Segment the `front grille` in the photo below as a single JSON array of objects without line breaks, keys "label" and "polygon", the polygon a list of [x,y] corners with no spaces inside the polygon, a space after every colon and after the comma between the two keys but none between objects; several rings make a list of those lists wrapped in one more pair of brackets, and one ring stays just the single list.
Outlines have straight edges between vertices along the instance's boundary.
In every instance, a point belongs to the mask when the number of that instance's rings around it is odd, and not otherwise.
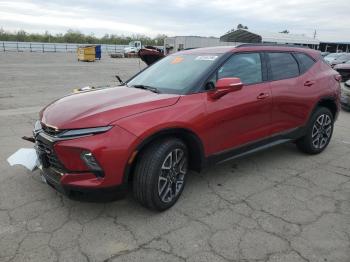
[{"label": "front grille", "polygon": [[51,136],[57,136],[63,132],[63,130],[59,130],[52,127],[50,127],[42,123],[41,126],[42,124],[42,129],[44,132],[45,133]]},{"label": "front grille", "polygon": [[63,165],[62,165],[57,156],[52,146],[53,145],[51,145],[40,140],[37,140],[37,147],[38,153],[40,160],[42,163],[44,168],[47,168],[52,167],[58,170],[59,171],[63,171],[64,169]]}]

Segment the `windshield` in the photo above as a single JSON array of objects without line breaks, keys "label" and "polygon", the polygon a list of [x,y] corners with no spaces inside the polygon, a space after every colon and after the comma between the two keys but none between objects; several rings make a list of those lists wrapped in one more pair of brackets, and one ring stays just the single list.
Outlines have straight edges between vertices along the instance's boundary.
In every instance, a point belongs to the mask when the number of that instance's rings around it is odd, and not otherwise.
[{"label": "windshield", "polygon": [[198,81],[218,58],[221,56],[216,54],[204,55],[192,54],[186,55],[178,54],[180,55],[173,54],[175,55],[168,56],[146,69],[126,84],[129,86],[136,86],[141,85],[156,88],[161,93],[180,94],[184,94],[192,88],[194,84]]}]

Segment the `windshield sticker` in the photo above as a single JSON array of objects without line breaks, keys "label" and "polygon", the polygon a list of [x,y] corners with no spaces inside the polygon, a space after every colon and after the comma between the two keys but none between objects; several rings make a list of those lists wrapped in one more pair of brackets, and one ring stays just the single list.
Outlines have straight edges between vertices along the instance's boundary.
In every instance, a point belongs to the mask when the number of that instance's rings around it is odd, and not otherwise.
[{"label": "windshield sticker", "polygon": [[176,64],[180,63],[185,59],[182,57],[175,57],[171,62],[171,64]]},{"label": "windshield sticker", "polygon": [[194,60],[209,61],[213,61],[219,56],[199,56]]}]

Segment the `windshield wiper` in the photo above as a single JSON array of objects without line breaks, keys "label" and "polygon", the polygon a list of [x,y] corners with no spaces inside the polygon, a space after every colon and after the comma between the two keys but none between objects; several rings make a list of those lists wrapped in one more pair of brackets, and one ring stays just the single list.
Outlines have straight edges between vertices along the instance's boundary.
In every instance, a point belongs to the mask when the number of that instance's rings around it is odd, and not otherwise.
[{"label": "windshield wiper", "polygon": [[145,85],[132,85],[131,87],[142,89],[148,90],[155,93],[159,94],[160,92],[157,88]]}]

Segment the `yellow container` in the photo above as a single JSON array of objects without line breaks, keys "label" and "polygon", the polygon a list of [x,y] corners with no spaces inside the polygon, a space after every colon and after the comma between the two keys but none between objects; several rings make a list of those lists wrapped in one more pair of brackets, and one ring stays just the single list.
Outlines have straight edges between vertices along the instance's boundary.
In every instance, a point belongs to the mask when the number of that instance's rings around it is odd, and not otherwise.
[{"label": "yellow container", "polygon": [[78,61],[95,61],[95,46],[88,46],[86,47],[79,47],[77,51],[78,55]]}]

